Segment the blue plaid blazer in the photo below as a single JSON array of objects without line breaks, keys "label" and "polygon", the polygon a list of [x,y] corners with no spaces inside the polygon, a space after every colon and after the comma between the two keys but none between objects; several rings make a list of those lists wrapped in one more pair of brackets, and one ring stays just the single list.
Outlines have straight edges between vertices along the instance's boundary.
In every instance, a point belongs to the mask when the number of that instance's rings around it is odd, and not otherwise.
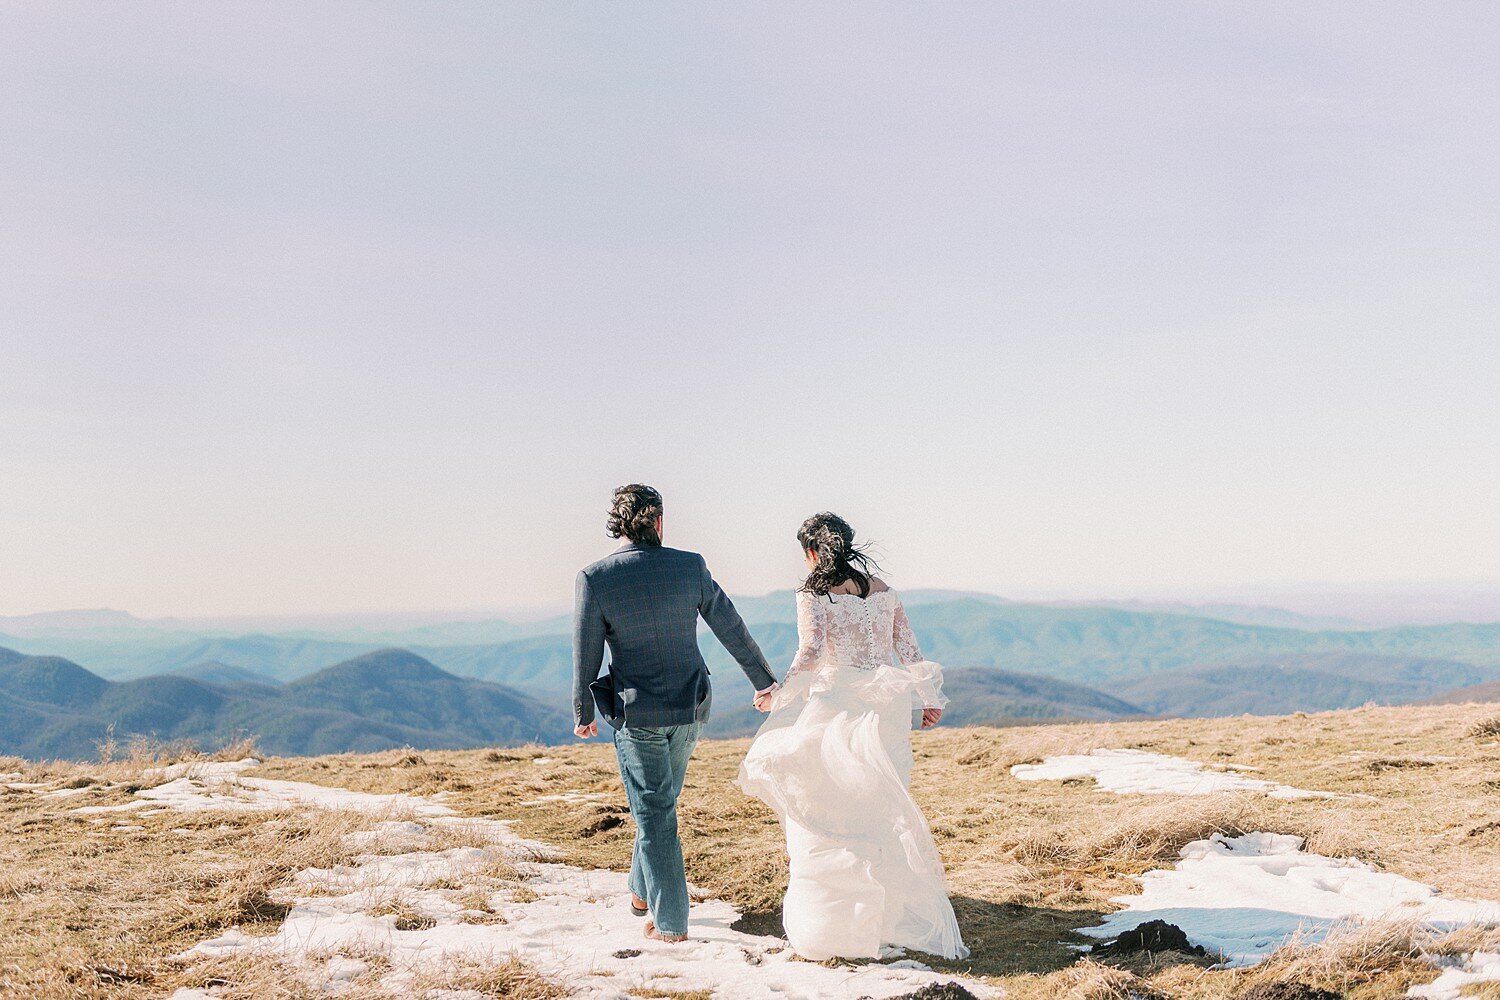
[{"label": "blue plaid blazer", "polygon": [[[700,615],[759,691],[776,682],[765,658],[733,604],[712,577],[701,554],[669,548],[628,543],[578,573],[575,596],[573,708],[578,726],[594,721],[595,711],[614,727],[678,725],[707,720],[712,699],[709,673],[697,643],[697,622]],[[606,644],[610,652],[609,672],[600,676]]]}]

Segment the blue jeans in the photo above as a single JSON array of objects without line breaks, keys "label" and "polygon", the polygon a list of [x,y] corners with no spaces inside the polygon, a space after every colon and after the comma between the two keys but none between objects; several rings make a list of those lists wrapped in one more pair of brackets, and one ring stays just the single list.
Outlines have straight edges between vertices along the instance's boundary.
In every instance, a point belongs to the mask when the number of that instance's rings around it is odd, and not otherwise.
[{"label": "blue jeans", "polygon": [[631,812],[637,827],[629,879],[629,890],[646,901],[658,930],[665,935],[687,934],[689,899],[678,827],[676,805],[684,783],[687,764],[701,731],[702,722],[662,727],[628,727],[614,731],[614,745]]}]

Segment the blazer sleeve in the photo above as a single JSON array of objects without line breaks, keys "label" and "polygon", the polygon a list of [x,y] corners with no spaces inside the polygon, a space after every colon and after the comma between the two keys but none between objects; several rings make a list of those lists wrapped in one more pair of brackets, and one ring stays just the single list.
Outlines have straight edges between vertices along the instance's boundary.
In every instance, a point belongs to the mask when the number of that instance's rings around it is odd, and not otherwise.
[{"label": "blazer sleeve", "polygon": [[734,658],[757,691],[762,691],[777,683],[765,657],[732,602],[713,578],[706,564],[700,557],[701,577],[702,582],[699,613],[719,641]]},{"label": "blazer sleeve", "polygon": [[602,667],[605,643],[605,625],[601,610],[587,574],[581,571],[576,579],[573,639],[574,671],[573,676],[573,710],[576,726],[584,726],[594,721],[595,711],[589,686],[598,678]]}]

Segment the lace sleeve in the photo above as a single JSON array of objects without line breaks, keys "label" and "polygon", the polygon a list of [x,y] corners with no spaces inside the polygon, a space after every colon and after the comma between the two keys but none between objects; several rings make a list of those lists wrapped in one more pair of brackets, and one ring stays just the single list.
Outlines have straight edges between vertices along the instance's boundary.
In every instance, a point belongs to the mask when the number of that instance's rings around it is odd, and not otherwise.
[{"label": "lace sleeve", "polygon": [[827,637],[826,618],[815,596],[806,592],[799,591],[797,595],[797,622],[799,645],[794,659],[786,674],[787,681],[797,673],[816,669],[823,655]]},{"label": "lace sleeve", "polygon": [[918,644],[903,606],[897,597],[893,620],[892,648],[894,656],[900,666],[906,669],[914,681],[912,693],[914,708],[922,709],[926,708],[943,709],[951,700],[942,692],[942,671],[939,665],[926,660]]},{"label": "lace sleeve", "polygon": [[898,598],[896,603],[893,621],[892,647],[898,663],[904,665],[923,661],[924,657],[911,627],[903,606]]}]

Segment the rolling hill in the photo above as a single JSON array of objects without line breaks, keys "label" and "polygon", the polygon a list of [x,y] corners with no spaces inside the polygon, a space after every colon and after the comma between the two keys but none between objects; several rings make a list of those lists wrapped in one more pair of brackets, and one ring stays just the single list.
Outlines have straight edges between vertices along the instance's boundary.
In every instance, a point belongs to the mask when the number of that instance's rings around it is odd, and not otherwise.
[{"label": "rolling hill", "polygon": [[1093,688],[1040,676],[986,668],[970,668],[945,670],[943,691],[951,700],[945,711],[944,723],[960,726],[973,725],[1004,725],[1043,720],[1055,722],[1092,720],[1107,721],[1144,717],[1147,713],[1140,707]]},{"label": "rolling hill", "polygon": [[1497,680],[1456,689],[1422,700],[1416,704],[1429,705],[1481,703],[1500,702],[1500,680]]},{"label": "rolling hill", "polygon": [[1371,703],[1390,705],[1409,703],[1428,696],[1496,676],[1499,671],[1451,661],[1345,652],[1339,653],[1278,654],[1219,664],[1213,664],[1118,680],[1110,688],[1120,696],[1156,715],[1211,717],[1244,714],[1269,715],[1351,708]]},{"label": "rolling hill", "polygon": [[110,683],[64,658],[29,656],[0,649],[0,753],[33,758],[89,758],[112,732],[121,741],[136,733],[169,740],[184,739],[211,746],[251,733],[268,752],[283,754],[327,753],[409,746],[438,749],[513,744],[562,738],[572,725],[561,711],[505,687],[445,673],[409,651],[385,650],[361,656],[282,687],[247,681],[221,683],[171,674]]},{"label": "rolling hill", "polygon": [[207,661],[173,670],[174,675],[212,683],[227,684],[262,684],[276,686],[279,682],[268,676],[242,667],[215,661]]}]

